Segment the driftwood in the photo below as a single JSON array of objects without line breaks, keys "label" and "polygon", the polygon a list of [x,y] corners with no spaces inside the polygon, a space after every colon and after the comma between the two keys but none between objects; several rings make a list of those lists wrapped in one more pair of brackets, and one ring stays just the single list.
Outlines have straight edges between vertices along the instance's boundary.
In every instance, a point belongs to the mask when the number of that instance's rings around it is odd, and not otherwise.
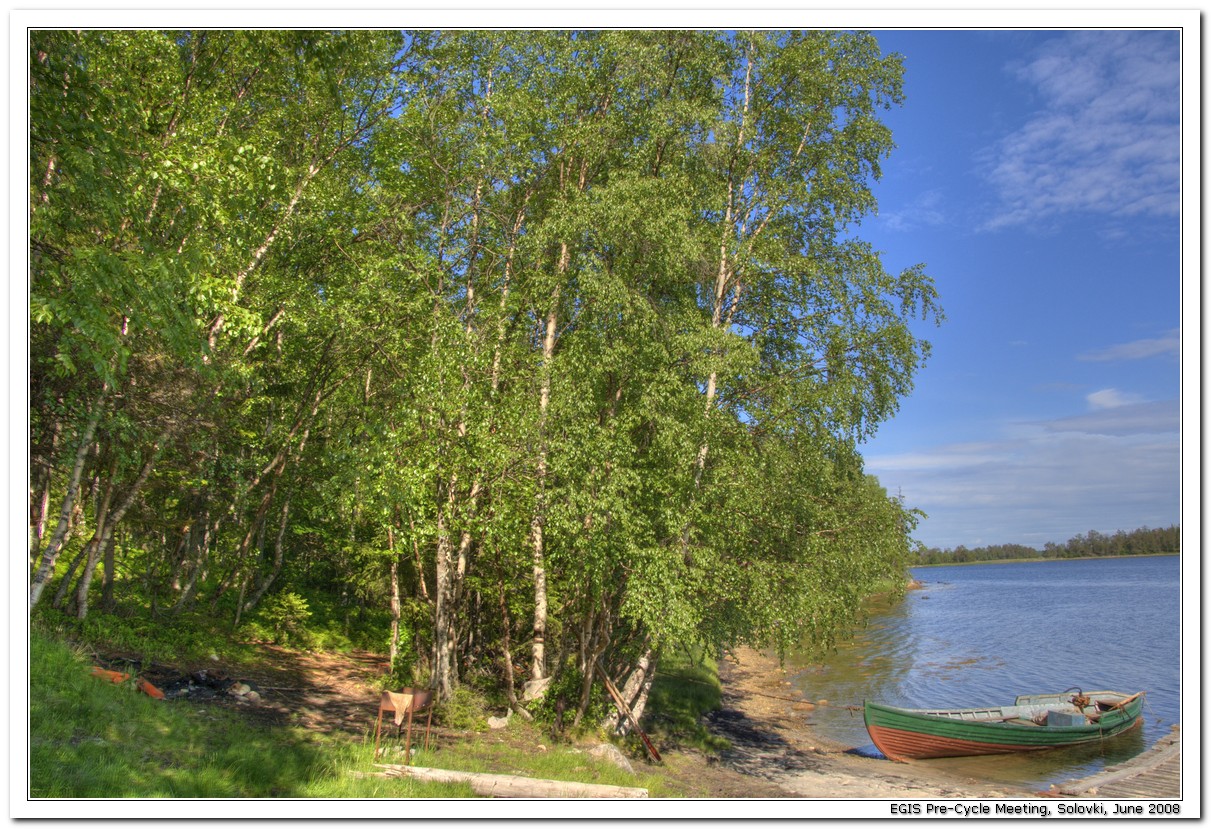
[{"label": "driftwood", "polygon": [[376,776],[395,777],[406,777],[429,782],[456,783],[467,782],[476,794],[487,797],[506,798],[614,798],[624,799],[648,798],[648,789],[520,777],[509,775],[465,772],[392,764],[375,764],[377,768],[385,769]]}]

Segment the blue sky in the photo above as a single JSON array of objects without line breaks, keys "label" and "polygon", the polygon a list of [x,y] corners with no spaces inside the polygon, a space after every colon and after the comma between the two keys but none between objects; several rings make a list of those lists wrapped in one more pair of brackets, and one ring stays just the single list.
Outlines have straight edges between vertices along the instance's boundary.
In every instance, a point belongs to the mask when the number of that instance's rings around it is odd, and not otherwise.
[{"label": "blue sky", "polygon": [[933,343],[933,355],[899,414],[864,448],[868,471],[927,515],[915,537],[928,546],[1063,542],[1077,534],[1180,524],[1181,258],[1180,36],[1177,31],[876,31],[885,52],[900,52],[905,60],[905,104],[887,115],[897,146],[876,189],[881,209],[857,231],[882,251],[889,270],[924,262],[938,287],[947,318],[940,328],[920,328]]}]

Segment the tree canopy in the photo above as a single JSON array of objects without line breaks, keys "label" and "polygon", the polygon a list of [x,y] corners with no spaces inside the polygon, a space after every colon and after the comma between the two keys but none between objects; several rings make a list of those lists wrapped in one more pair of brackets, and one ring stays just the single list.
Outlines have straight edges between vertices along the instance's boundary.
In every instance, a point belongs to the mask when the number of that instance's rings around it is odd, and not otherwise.
[{"label": "tree canopy", "polygon": [[661,649],[677,643],[719,649],[827,641],[874,587],[904,573],[917,515],[864,473],[858,445],[895,412],[930,350],[914,324],[941,319],[935,288],[920,266],[892,274],[854,229],[876,207],[872,188],[894,144],[880,114],[901,102],[902,62],[865,33],[660,31],[190,32],[37,31],[30,35],[30,600],[85,618],[92,602],[127,613],[184,614],[203,606],[240,626],[276,596],[319,595],[347,608],[377,608],[397,671],[428,681],[443,694],[470,679],[496,684],[520,711],[545,686],[581,720],[593,701],[596,665],[618,679],[628,700],[641,699]]}]

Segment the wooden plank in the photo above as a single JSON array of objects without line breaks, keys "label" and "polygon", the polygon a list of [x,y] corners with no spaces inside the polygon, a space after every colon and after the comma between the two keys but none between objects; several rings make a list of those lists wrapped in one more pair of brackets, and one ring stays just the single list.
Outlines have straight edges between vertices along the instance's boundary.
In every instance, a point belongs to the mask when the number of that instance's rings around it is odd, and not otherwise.
[{"label": "wooden plank", "polygon": [[1085,796],[1095,792],[1098,797],[1147,798],[1180,798],[1181,750],[1180,727],[1175,725],[1170,733],[1146,752],[1124,763],[1113,766],[1096,775],[1064,783],[1056,788],[1061,793],[1076,796]]},{"label": "wooden plank", "polygon": [[390,777],[407,777],[429,782],[454,783],[468,783],[476,794],[487,797],[500,798],[546,798],[569,799],[594,798],[624,799],[649,798],[648,789],[522,777],[509,775],[464,772],[440,769],[391,764],[374,764],[385,771],[380,775]]}]

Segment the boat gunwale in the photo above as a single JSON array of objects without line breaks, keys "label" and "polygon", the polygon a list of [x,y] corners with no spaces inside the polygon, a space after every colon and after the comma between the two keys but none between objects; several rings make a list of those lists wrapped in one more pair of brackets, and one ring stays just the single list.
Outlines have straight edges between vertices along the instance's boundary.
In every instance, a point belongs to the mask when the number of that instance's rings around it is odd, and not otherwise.
[{"label": "boat gunwale", "polygon": [[[1097,706],[1098,702],[1114,706],[1103,711],[1097,721],[1080,725],[1041,725],[1035,722],[994,719],[980,720],[938,715],[932,712],[942,710],[954,713],[967,712],[1001,711],[1023,706],[1010,706],[961,709],[907,709],[866,700],[864,704],[864,721],[878,749],[892,760],[925,759],[930,757],[1009,753],[1069,747],[1099,739],[1113,738],[1130,730],[1141,722],[1144,692],[1128,695],[1117,692],[1093,692],[1090,706],[1079,708],[1068,701],[1073,713]],[[944,753],[922,753],[884,742],[892,734],[901,734],[914,740],[939,741],[937,746],[950,745]],[[1064,694],[1056,695],[1026,695],[1033,700],[1050,699],[1053,705],[1063,700]],[[1031,706],[1035,711],[1056,710],[1045,703]],[[955,750],[963,744],[979,750],[970,751]]]},{"label": "boat gunwale", "polygon": [[[872,706],[881,710],[947,724],[962,723],[985,727],[1007,728],[1011,730],[1046,728],[1049,734],[1067,730],[1076,733],[1107,729],[1105,721],[1109,716],[1112,724],[1117,724],[1117,720],[1127,718],[1130,708],[1138,701],[1142,706],[1143,692],[1130,694],[1114,691],[1092,691],[1084,693],[1092,705],[1103,702],[1121,705],[1102,711],[1098,720],[1080,725],[1067,726],[1030,724],[1011,721],[1018,718],[1017,714],[1007,715],[1004,711],[1015,708],[1034,709],[1035,714],[1056,710],[1056,706],[1067,706],[1070,713],[1084,713],[1083,709],[1076,706],[1067,695],[1069,693],[1018,695],[1012,705],[974,707],[970,708],[906,708],[864,699],[864,706]],[[965,717],[964,714],[988,714],[987,718]]]}]

